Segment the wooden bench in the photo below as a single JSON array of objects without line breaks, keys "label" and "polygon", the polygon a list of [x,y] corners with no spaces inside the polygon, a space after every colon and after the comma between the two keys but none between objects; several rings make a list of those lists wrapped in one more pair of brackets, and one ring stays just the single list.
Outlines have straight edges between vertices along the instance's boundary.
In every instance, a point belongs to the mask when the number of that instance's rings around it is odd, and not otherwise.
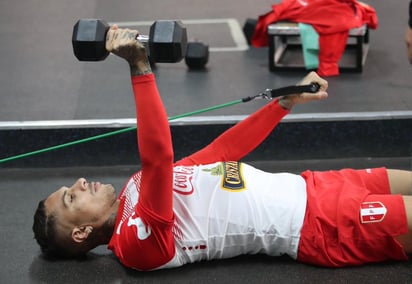
[{"label": "wooden bench", "polygon": [[[269,67],[270,71],[285,70],[306,70],[303,60],[302,47],[300,39],[300,31],[298,23],[281,21],[269,25],[267,30],[269,37]],[[350,30],[345,52],[339,63],[339,68],[340,72],[362,72],[366,59],[369,47],[369,30],[367,24]]]}]

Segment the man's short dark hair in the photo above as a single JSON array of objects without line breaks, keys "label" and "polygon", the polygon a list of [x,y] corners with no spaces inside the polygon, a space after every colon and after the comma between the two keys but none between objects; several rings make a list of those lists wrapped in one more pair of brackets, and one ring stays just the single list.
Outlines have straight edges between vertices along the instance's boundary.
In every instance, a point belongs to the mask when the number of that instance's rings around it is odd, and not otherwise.
[{"label": "man's short dark hair", "polygon": [[56,217],[51,214],[47,215],[45,204],[45,200],[39,201],[39,203],[36,211],[34,215],[34,220],[32,228],[34,233],[34,237],[40,246],[41,250],[46,256],[53,257],[61,257],[65,258],[71,256],[69,252],[60,246],[59,246],[57,242],[56,225]]}]

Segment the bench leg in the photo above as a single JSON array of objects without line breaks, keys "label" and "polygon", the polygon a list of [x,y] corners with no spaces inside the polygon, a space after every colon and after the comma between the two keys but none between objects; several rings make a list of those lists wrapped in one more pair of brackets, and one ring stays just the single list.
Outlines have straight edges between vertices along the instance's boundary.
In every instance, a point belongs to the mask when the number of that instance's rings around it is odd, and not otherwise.
[{"label": "bench leg", "polygon": [[363,46],[364,38],[361,36],[357,36],[356,39],[356,66],[354,71],[356,72],[360,72],[361,74],[363,67]]},{"label": "bench leg", "polygon": [[275,65],[274,60],[276,46],[275,48],[275,36],[271,35],[269,37],[269,43],[268,58],[269,62],[268,67],[269,65],[269,69],[272,73],[275,69]]},{"label": "bench leg", "polygon": [[370,28],[366,27],[366,31],[364,37],[364,43],[367,44],[369,43],[369,29]]}]

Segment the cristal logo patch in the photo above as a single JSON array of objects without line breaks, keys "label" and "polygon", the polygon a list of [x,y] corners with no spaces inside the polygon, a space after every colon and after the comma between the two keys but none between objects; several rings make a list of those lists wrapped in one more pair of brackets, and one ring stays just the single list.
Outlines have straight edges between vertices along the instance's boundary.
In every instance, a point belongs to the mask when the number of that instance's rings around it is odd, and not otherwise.
[{"label": "cristal logo patch", "polygon": [[377,202],[363,202],[361,205],[360,214],[361,222],[364,223],[369,223],[380,222],[384,219],[387,212],[387,210],[385,206],[380,202],[376,201]]},{"label": "cristal logo patch", "polygon": [[243,181],[241,166],[242,164],[239,162],[223,162],[223,181],[222,188],[227,189],[225,190],[240,191],[245,189],[244,179]]}]

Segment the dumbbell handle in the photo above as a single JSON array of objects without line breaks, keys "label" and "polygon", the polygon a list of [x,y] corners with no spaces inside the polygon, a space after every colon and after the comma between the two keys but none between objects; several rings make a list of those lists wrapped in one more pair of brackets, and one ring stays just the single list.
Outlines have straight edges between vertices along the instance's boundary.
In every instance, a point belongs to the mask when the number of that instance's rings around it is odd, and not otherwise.
[{"label": "dumbbell handle", "polygon": [[143,44],[146,49],[146,51],[149,57],[150,57],[151,50],[150,49],[149,43],[150,39],[149,35],[146,35],[140,34],[136,36],[136,40],[137,40],[141,43]]},{"label": "dumbbell handle", "polygon": [[136,38],[139,42],[143,44],[143,45],[146,49],[147,54],[150,56],[150,50],[149,41],[150,39],[148,35],[141,35],[139,34]]},{"label": "dumbbell handle", "polygon": [[138,35],[136,38],[138,41],[145,44],[149,42],[149,36],[147,35]]},{"label": "dumbbell handle", "polygon": [[142,43],[146,50],[146,52],[150,59],[150,53],[151,53],[150,49],[149,42],[150,39],[148,35],[143,35],[139,34],[136,38],[136,40],[137,40],[141,43]]}]

